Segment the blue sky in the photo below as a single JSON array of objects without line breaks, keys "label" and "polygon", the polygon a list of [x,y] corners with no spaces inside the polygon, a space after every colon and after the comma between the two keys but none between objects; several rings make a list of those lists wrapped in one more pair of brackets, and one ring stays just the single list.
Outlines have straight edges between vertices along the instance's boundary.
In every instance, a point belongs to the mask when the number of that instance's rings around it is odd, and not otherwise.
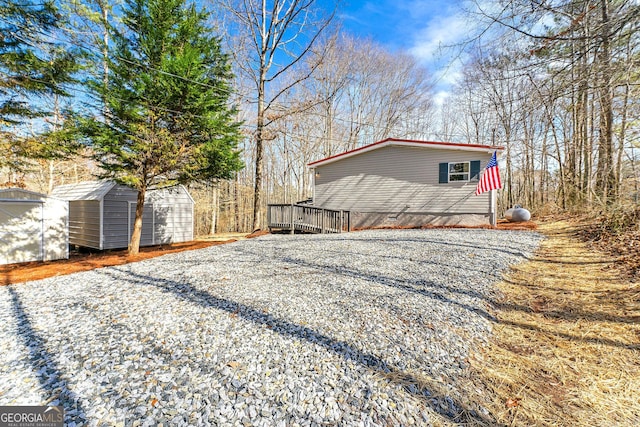
[{"label": "blue sky", "polygon": [[448,19],[457,14],[456,1],[430,0],[379,0],[375,1],[355,0],[346,0],[341,8],[340,17],[349,31],[359,35],[368,36],[393,49],[402,49],[409,50],[425,43],[425,35],[437,35],[443,38],[448,36],[443,26]]},{"label": "blue sky", "polygon": [[468,37],[470,28],[460,11],[460,0],[344,0],[339,12],[339,16],[346,30],[355,35],[363,37],[369,37],[391,50],[408,52],[430,70],[436,82],[436,101],[441,102],[459,77],[460,63],[452,63],[450,50],[442,50],[441,46],[458,43]]}]

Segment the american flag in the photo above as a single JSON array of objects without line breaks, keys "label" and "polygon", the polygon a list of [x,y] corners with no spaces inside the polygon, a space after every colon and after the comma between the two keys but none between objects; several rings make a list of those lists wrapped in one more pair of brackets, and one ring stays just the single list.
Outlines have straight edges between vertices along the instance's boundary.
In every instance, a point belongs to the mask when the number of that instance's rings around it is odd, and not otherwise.
[{"label": "american flag", "polygon": [[480,178],[476,188],[475,194],[478,195],[491,190],[498,189],[502,188],[502,185],[497,162],[496,156],[496,152],[494,152],[491,159],[486,166],[485,169]]}]

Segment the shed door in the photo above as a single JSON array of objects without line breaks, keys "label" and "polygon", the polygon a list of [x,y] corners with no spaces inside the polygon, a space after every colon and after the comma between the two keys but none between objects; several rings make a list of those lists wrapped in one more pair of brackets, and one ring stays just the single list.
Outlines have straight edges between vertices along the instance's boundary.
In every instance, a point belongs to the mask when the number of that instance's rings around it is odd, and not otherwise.
[{"label": "shed door", "polygon": [[[155,245],[153,233],[154,226],[153,225],[154,220],[153,211],[153,203],[145,203],[144,207],[142,229],[142,233],[140,242],[140,246],[148,246]],[[129,202],[129,227],[128,240],[130,241],[135,220],[136,202]]]},{"label": "shed door", "polygon": [[0,202],[0,264],[6,264],[31,261],[38,261],[43,259],[42,250],[42,224],[43,212],[42,203],[38,202],[34,203],[33,202],[12,201],[8,202]]}]

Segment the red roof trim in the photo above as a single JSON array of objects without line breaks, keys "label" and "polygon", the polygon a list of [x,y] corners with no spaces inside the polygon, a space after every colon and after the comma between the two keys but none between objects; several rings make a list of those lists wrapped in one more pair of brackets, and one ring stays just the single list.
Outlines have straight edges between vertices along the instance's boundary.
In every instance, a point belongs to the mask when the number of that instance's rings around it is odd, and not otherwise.
[{"label": "red roof trim", "polygon": [[309,163],[307,166],[311,167],[315,165],[339,158],[347,155],[351,155],[360,151],[367,150],[367,151],[378,145],[393,145],[389,143],[398,142],[416,144],[427,146],[438,146],[448,148],[452,148],[456,147],[461,148],[472,148],[501,151],[505,147],[474,144],[467,144],[447,142],[439,142],[403,139],[388,138],[383,140],[351,150]]}]

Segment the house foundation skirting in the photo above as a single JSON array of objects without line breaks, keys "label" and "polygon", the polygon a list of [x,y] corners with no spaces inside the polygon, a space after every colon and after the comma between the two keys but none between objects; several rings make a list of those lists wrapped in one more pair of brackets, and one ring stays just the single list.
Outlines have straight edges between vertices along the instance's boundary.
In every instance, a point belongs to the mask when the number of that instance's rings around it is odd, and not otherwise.
[{"label": "house foundation skirting", "polygon": [[400,213],[384,212],[363,212],[351,211],[351,221],[353,229],[360,229],[382,227],[411,227],[434,226],[458,226],[473,227],[490,225],[490,215],[488,212],[484,214],[474,213],[420,213],[404,212]]}]

